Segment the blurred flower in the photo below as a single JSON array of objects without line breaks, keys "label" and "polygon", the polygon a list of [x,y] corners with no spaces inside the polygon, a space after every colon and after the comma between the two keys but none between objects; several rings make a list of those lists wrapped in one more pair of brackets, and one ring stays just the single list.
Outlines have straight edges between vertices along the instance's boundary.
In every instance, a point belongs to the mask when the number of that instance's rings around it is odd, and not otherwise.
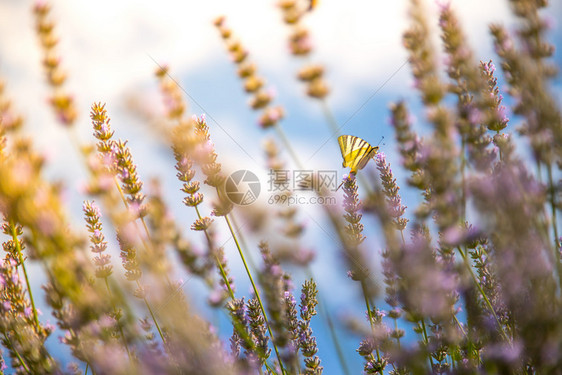
[{"label": "blurred flower", "polygon": [[215,19],[214,24],[218,29],[232,60],[238,67],[238,76],[243,80],[244,88],[247,93],[252,94],[249,104],[252,109],[262,111],[258,121],[259,125],[263,128],[268,128],[277,125],[284,116],[284,112],[283,108],[279,106],[273,107],[271,103],[273,99],[273,95],[271,94],[271,90],[264,90],[265,79],[257,75],[257,68],[255,64],[248,61],[248,52],[241,43],[233,34],[232,30],[228,27],[224,15]]},{"label": "blurred flower", "polygon": [[52,87],[52,93],[49,101],[55,112],[58,120],[65,126],[72,126],[76,119],[77,113],[74,102],[73,96],[65,92],[63,85],[66,79],[66,75],[60,66],[60,58],[56,49],[58,42],[58,38],[55,34],[54,30],[55,24],[50,18],[50,13],[51,7],[46,1],[36,1],[33,8],[33,12],[35,16],[36,30],[43,52],[43,66],[45,69],[48,84]]},{"label": "blurred flower", "polygon": [[[289,50],[292,55],[299,57],[308,57],[313,50],[313,46],[309,32],[302,21],[303,16],[308,14],[309,5],[304,2],[295,0],[281,0],[277,3],[283,15],[283,20],[290,28],[290,32],[288,40]],[[306,92],[309,97],[319,99],[324,99],[329,93],[330,89],[323,79],[324,69],[321,65],[311,63],[307,63],[301,67],[296,77],[306,84]]]},{"label": "blurred flower", "polygon": [[383,186],[389,212],[397,229],[401,231],[405,229],[408,220],[401,218],[407,207],[402,205],[401,196],[398,194],[399,188],[390,168],[390,164],[387,164],[386,159],[386,155],[383,153],[378,153],[375,157],[376,164],[380,174],[381,181]]},{"label": "blurred flower", "polygon": [[112,267],[110,259],[111,259],[110,255],[104,253],[107,248],[107,243],[102,232],[101,214],[99,209],[94,202],[84,201],[83,210],[84,213],[88,231],[92,234],[90,238],[91,243],[90,250],[95,253],[94,262],[97,268],[96,271],[96,277],[101,278],[108,278],[112,273]]}]

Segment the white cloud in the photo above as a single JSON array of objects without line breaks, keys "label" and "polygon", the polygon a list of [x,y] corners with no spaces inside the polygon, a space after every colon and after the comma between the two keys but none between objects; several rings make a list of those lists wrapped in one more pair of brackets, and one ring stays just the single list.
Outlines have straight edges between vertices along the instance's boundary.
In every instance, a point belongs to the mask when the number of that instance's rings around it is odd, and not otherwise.
[{"label": "white cloud", "polygon": [[[294,72],[287,69],[288,60],[286,36],[289,30],[281,21],[281,16],[273,1],[252,0],[191,2],[161,1],[115,1],[103,0],[94,2],[58,1],[53,4],[53,14],[61,40],[61,52],[76,92],[102,96],[118,95],[136,82],[149,80],[155,64],[148,56],[153,56],[158,62],[170,62],[174,69],[198,70],[214,62],[227,59],[212,21],[218,14],[225,14],[235,32],[249,49],[254,59],[265,69],[283,77],[291,78]],[[311,30],[316,49],[313,60],[326,64],[337,99],[353,98],[357,86],[374,85],[383,81],[406,59],[401,44],[401,35],[406,26],[406,1],[387,2],[322,0],[316,11],[305,20]],[[36,81],[39,70],[39,56],[36,39],[33,33],[33,20],[29,4],[11,1],[0,4],[1,15],[0,37],[3,60],[10,66],[17,66],[19,77],[10,77],[19,83],[29,77]],[[502,19],[506,13],[505,3],[479,0],[470,2],[454,1],[471,41],[478,42],[487,36],[487,22]],[[400,79],[405,80],[409,75],[403,74]],[[436,15],[433,5],[430,14]],[[35,74],[28,76],[29,70]]]}]

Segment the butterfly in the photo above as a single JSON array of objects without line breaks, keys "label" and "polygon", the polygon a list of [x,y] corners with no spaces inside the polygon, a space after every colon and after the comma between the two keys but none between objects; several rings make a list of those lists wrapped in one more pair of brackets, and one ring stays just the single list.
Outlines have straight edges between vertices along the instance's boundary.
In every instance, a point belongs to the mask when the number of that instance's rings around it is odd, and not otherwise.
[{"label": "butterfly", "polygon": [[361,138],[349,135],[341,135],[338,139],[343,159],[342,167],[350,167],[351,169],[350,173],[355,175],[359,169],[363,169],[369,160],[377,154],[379,147],[377,146],[373,147],[367,142]]},{"label": "butterfly", "polygon": [[317,5],[318,4],[318,0],[309,0],[309,6],[308,11],[312,11]]}]

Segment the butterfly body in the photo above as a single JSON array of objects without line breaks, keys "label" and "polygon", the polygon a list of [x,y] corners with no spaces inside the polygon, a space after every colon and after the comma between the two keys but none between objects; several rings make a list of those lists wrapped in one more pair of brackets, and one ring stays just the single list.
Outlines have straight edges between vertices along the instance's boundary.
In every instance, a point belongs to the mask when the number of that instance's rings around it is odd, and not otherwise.
[{"label": "butterfly body", "polygon": [[312,11],[317,5],[318,4],[318,0],[309,0],[309,6],[308,11]]},{"label": "butterfly body", "polygon": [[342,167],[348,167],[352,170],[349,173],[356,174],[358,170],[363,169],[370,159],[374,157],[378,151],[378,146],[373,147],[367,142],[361,138],[349,135],[341,135],[338,139],[343,159]]}]

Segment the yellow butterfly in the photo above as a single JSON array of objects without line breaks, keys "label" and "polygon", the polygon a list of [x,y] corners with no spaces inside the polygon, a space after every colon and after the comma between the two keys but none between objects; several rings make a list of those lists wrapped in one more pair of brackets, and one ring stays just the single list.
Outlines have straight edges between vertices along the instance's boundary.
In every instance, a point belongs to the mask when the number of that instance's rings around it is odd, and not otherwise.
[{"label": "yellow butterfly", "polygon": [[342,167],[350,167],[351,169],[350,173],[355,175],[358,170],[363,169],[369,160],[377,154],[379,147],[373,147],[367,142],[361,138],[349,135],[341,135],[338,139],[343,159]]},{"label": "yellow butterfly", "polygon": [[317,5],[318,4],[318,0],[309,0],[309,6],[308,11],[312,11]]}]

